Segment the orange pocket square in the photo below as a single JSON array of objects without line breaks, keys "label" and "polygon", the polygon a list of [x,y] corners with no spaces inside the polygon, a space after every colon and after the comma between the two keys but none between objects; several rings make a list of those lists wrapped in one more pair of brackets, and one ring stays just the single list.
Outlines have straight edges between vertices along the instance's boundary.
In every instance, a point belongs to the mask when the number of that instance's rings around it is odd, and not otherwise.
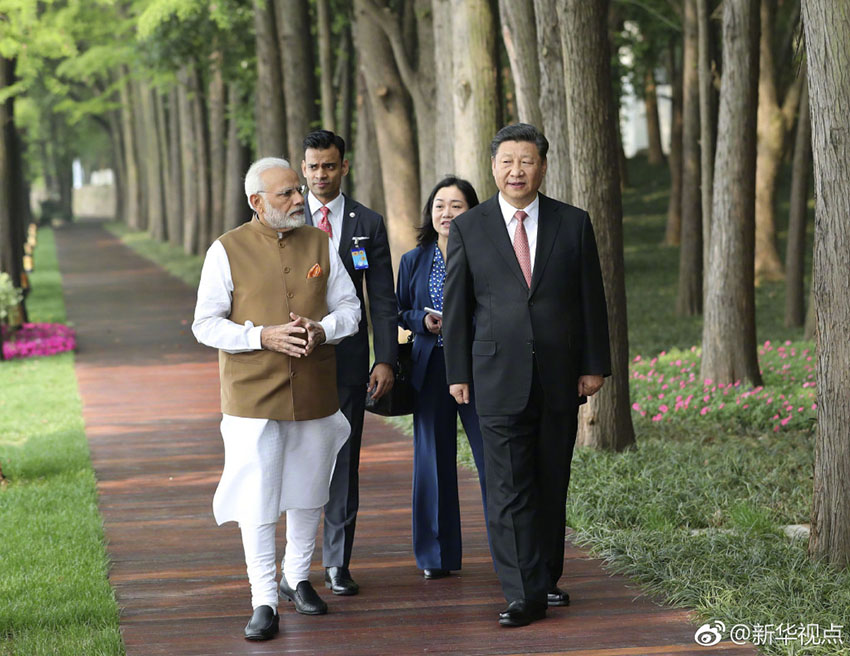
[{"label": "orange pocket square", "polygon": [[310,268],[307,274],[307,279],[315,278],[318,277],[322,277],[323,273],[321,266],[317,263]]}]

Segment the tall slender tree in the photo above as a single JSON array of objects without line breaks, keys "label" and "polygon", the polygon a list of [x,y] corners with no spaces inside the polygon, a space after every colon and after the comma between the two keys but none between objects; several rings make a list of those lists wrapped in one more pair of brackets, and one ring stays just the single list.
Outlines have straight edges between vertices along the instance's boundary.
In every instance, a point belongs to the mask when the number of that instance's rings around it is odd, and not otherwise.
[{"label": "tall slender tree", "polygon": [[254,0],[254,18],[257,70],[257,79],[255,93],[256,137],[257,157],[272,156],[281,157],[287,149],[286,121],[280,65],[280,58],[273,0]]},{"label": "tall slender tree", "polygon": [[614,105],[612,101],[610,59],[607,22],[607,1],[566,0],[562,7],[565,24],[570,26],[564,38],[568,113],[571,118],[568,128],[572,168],[572,200],[590,213],[598,243],[609,320],[613,375],[600,392],[589,399],[580,414],[578,444],[620,451],[634,444],[628,383],[628,339],[624,269],[622,207],[617,162]]},{"label": "tall slender tree", "polygon": [[757,385],[761,383],[756,344],[754,276],[754,221],[756,134],[756,101],[758,90],[758,47],[759,21],[758,0],[723,0],[723,57],[724,67],[720,95],[719,123],[712,211],[713,221],[710,260],[703,332],[701,376],[721,384],[746,379]]},{"label": "tall slender tree", "polygon": [[805,0],[802,7],[808,62],[808,79],[811,113],[816,206],[815,219],[814,291],[817,317],[818,346],[817,351],[818,428],[815,451],[814,490],[809,553],[840,568],[850,567],[850,498],[847,485],[850,480],[850,344],[850,287],[847,283],[847,272],[850,267],[850,231],[846,228],[850,209],[850,63],[850,13],[845,3],[828,0]]},{"label": "tall slender tree", "polygon": [[785,326],[790,327],[803,326],[805,321],[804,286],[804,267],[806,248],[806,235],[809,180],[812,160],[811,145],[811,129],[807,85],[804,79],[793,158],[789,223],[785,265],[786,271]]}]

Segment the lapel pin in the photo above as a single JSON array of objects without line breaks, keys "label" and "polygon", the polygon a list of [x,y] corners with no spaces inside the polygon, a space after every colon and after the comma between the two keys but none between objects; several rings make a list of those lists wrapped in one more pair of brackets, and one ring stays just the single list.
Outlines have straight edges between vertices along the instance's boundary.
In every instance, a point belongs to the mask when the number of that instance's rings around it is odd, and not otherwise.
[{"label": "lapel pin", "polygon": [[353,211],[349,213],[349,216],[352,218],[356,217],[355,216],[355,211],[354,213]]}]

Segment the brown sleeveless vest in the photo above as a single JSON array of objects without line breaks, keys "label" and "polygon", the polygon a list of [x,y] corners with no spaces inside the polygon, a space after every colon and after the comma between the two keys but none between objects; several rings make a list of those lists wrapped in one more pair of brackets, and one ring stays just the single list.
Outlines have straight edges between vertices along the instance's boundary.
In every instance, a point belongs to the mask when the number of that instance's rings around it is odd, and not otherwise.
[{"label": "brown sleeveless vest", "polygon": [[[234,288],[229,319],[242,325],[249,320],[255,325],[271,326],[291,322],[290,312],[318,321],[327,315],[326,293],[330,270],[328,235],[316,228],[305,226],[279,234],[277,230],[267,227],[254,217],[251,221],[219,237],[228,257]],[[222,412],[233,416],[286,420],[308,420],[329,416],[339,409],[336,382],[335,348],[331,345],[320,345],[308,357],[296,358],[273,351],[261,350],[232,354],[219,350]]]}]

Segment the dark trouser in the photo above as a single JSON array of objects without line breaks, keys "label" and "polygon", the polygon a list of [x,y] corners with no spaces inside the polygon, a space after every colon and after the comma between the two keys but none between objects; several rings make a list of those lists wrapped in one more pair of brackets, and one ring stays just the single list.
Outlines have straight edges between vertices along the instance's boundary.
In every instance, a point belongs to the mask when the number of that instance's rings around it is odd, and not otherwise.
[{"label": "dark trouser", "polygon": [[443,349],[435,346],[430,356],[422,389],[416,395],[414,413],[414,438],[412,516],[413,543],[417,566],[421,569],[438,569],[457,570],[461,568],[461,526],[457,476],[457,418],[459,414],[468,438],[479,477],[486,512],[486,499],[482,439],[477,415],[473,404],[459,406],[448,392]]},{"label": "dark trouser", "polygon": [[339,451],[331,483],[329,500],[324,509],[323,550],[323,567],[349,567],[354,537],[357,511],[359,504],[359,462],[364,418],[366,389],[364,385],[338,386],[340,408],[351,425],[351,432],[348,440]]},{"label": "dark trouser", "polygon": [[552,408],[545,403],[537,371],[535,366],[530,397],[527,406],[520,414],[501,416],[480,416],[480,423],[483,437],[490,538],[495,565],[505,597],[509,602],[522,599],[546,604],[546,593],[556,585],[563,571],[565,519],[565,506],[577,425],[577,405],[570,408]]}]

